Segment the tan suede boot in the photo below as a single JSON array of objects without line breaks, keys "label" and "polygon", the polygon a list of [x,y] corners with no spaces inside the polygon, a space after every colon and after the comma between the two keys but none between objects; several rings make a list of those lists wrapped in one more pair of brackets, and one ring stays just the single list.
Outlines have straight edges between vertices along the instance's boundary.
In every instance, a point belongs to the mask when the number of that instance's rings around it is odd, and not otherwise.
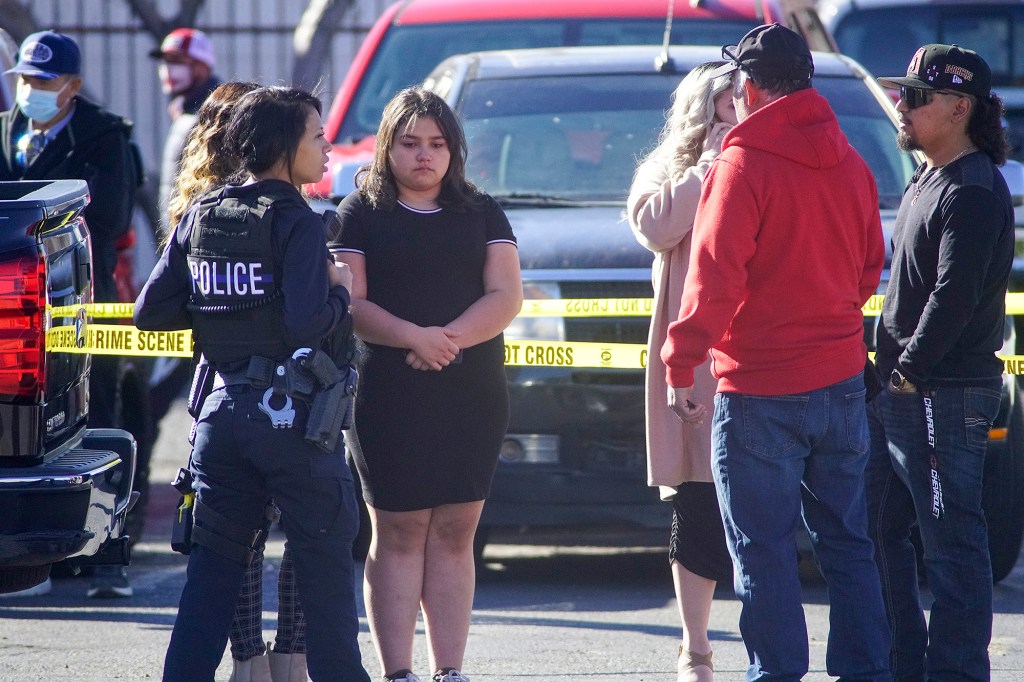
[{"label": "tan suede boot", "polygon": [[272,682],[308,682],[306,658],[306,653],[297,653],[289,654],[273,652],[268,642],[267,651],[268,655]]},{"label": "tan suede boot", "polygon": [[270,659],[268,655],[262,655],[243,661],[232,658],[232,674],[227,682],[273,682],[273,678],[271,674]]}]

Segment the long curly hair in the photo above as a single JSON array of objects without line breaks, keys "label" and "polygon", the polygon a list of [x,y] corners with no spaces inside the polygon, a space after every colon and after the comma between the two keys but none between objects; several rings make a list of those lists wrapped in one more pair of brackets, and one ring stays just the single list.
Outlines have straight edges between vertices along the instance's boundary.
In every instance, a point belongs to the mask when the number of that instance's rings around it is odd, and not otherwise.
[{"label": "long curly hair", "polygon": [[657,146],[642,161],[659,158],[669,162],[672,177],[677,180],[689,168],[695,165],[701,155],[705,139],[715,120],[715,100],[718,95],[731,88],[731,77],[727,75],[712,79],[710,75],[711,71],[726,62],[716,61],[701,64],[692,69],[679,84],[672,95],[672,105],[665,124],[660,134]]},{"label": "long curly hair", "polygon": [[237,176],[240,169],[234,156],[225,151],[224,137],[235,103],[244,95],[261,87],[258,83],[237,81],[224,83],[215,88],[197,112],[197,119],[189,133],[181,156],[179,169],[168,208],[170,233],[179,223],[185,212],[196,198],[218,186],[226,184]]},{"label": "long curly hair", "polygon": [[384,109],[377,134],[375,155],[372,162],[359,169],[356,179],[358,190],[373,208],[391,211],[397,202],[397,184],[390,166],[389,157],[397,137],[414,125],[419,117],[428,117],[436,122],[447,144],[450,154],[449,168],[442,180],[438,203],[442,208],[463,211],[479,197],[479,191],[465,177],[467,146],[463,130],[457,116],[443,99],[433,92],[420,87],[409,87],[398,92]]},{"label": "long curly hair", "polygon": [[968,134],[973,144],[986,153],[996,165],[1004,165],[1011,149],[1006,130],[1001,122],[1005,112],[1005,107],[1002,99],[993,92],[988,97],[975,97],[972,105],[972,109],[967,128]]}]

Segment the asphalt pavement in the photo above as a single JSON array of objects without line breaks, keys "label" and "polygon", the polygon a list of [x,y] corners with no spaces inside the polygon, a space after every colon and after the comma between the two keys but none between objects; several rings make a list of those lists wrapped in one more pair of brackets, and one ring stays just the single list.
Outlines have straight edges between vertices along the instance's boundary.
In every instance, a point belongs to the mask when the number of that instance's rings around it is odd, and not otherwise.
[{"label": "asphalt pavement", "polygon": [[[487,546],[484,569],[480,571],[464,670],[476,682],[673,681],[679,627],[665,550],[646,547],[615,549],[553,545],[503,544],[499,542]],[[136,546],[130,573],[136,595],[128,599],[96,600],[85,598],[86,578],[54,578],[53,592],[44,596],[0,601],[0,682],[31,680],[97,682],[158,679],[185,574],[186,558],[169,550],[169,529],[177,496],[167,484],[186,458],[189,418],[179,403],[165,421],[153,460],[153,494],[143,540]],[[990,651],[995,682],[1024,681],[1024,560],[995,590],[995,627]],[[747,658],[737,628],[739,606],[728,586],[719,586],[712,612],[711,630],[717,681],[744,679]],[[805,561],[804,602],[810,640],[811,672],[804,678],[809,682],[829,681],[824,662],[828,630],[826,589],[820,578]],[[276,577],[284,542],[279,530],[268,543],[263,622],[265,639],[272,639],[276,623]],[[372,679],[381,679],[361,603],[361,650]],[[417,674],[426,679],[426,651],[420,626],[415,648]],[[226,654],[216,679],[221,682],[230,676],[230,659]]]}]

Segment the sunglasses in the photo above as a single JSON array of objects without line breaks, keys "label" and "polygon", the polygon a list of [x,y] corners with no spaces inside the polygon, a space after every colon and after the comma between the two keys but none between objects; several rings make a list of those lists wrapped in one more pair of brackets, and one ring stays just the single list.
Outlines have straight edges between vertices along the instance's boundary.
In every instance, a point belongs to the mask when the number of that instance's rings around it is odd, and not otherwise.
[{"label": "sunglasses", "polygon": [[903,86],[899,87],[900,98],[906,103],[908,109],[911,110],[924,106],[932,102],[935,95],[946,95],[958,97],[964,97],[963,93],[941,90],[932,90]]}]

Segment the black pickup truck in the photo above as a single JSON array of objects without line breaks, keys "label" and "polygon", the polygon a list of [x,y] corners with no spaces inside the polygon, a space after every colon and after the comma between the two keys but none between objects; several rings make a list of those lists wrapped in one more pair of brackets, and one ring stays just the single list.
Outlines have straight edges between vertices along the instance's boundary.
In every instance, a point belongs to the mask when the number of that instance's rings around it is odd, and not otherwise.
[{"label": "black pickup truck", "polygon": [[67,559],[73,567],[82,564],[128,564],[128,537],[124,533],[125,514],[133,501],[132,486],[135,464],[135,442],[130,433],[119,429],[86,429],[91,356],[84,353],[55,353],[48,348],[47,333],[58,327],[72,328],[81,348],[89,321],[84,306],[93,300],[89,233],[81,213],[89,200],[86,182],[79,180],[0,182],[0,593],[33,587],[47,578],[52,564]]}]

